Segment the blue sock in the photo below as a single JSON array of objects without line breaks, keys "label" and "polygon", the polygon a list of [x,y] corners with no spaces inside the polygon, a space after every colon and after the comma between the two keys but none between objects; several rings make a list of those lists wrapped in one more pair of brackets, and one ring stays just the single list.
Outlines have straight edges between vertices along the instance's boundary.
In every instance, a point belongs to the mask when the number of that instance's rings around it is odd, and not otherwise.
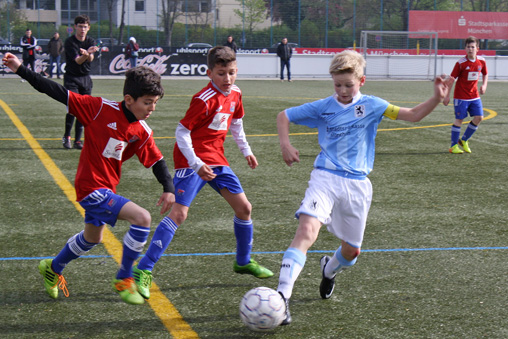
[{"label": "blue sock", "polygon": [[132,277],[132,267],[134,262],[142,251],[149,235],[150,229],[146,227],[143,227],[135,225],[131,225],[129,230],[124,237],[123,242],[123,253],[122,257],[121,266],[117,274],[116,279],[122,279]]},{"label": "blue sock", "polygon": [[160,258],[169,245],[172,240],[175,233],[178,227],[174,221],[168,217],[164,217],[155,230],[154,234],[148,249],[145,255],[138,264],[138,268],[140,269],[152,271],[155,264]]},{"label": "blue sock", "polygon": [[234,231],[236,239],[237,244],[237,248],[236,259],[238,265],[243,266],[250,262],[250,255],[252,247],[253,239],[253,227],[252,220],[242,220],[235,216],[234,219]]},{"label": "blue sock", "polygon": [[68,263],[73,260],[81,256],[87,252],[91,249],[98,244],[87,242],[84,238],[84,231],[79,232],[81,233],[76,234],[70,238],[64,247],[60,252],[53,260],[52,264],[52,268],[54,272],[60,274]]},{"label": "blue sock", "polygon": [[451,130],[451,146],[453,146],[458,143],[460,136],[461,131],[461,127],[459,126],[452,125]]},{"label": "blue sock", "polygon": [[462,140],[466,141],[470,139],[473,134],[475,133],[478,128],[479,127],[471,122],[470,122],[464,133],[462,137]]}]

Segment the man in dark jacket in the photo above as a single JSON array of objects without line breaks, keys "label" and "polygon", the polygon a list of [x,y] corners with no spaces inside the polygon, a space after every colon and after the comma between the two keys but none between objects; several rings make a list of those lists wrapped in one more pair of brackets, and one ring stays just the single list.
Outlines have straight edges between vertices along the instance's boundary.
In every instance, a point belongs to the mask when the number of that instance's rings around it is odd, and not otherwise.
[{"label": "man in dark jacket", "polygon": [[52,78],[53,70],[53,64],[56,63],[56,68],[57,78],[60,79],[60,72],[61,54],[63,53],[64,49],[62,40],[60,39],[59,32],[55,32],[53,38],[49,41],[48,46],[48,51],[50,57],[48,67],[49,78]]},{"label": "man in dark jacket", "polygon": [[237,46],[234,40],[233,36],[229,35],[225,44],[223,45],[229,47],[236,53],[237,51]]},{"label": "man in dark jacket", "polygon": [[[99,48],[96,44],[94,39],[86,35],[90,29],[90,18],[86,15],[78,15],[74,20],[74,24],[75,34],[66,39],[64,44],[66,64],[64,78],[64,86],[67,90],[84,95],[91,95],[93,84],[90,74],[91,68],[91,63],[94,59],[94,54]],[[65,131],[62,139],[63,147],[67,149],[75,148],[76,149],[82,149],[83,145],[81,138],[83,130],[83,126],[79,120],[76,120],[74,145],[72,146],[70,139],[71,130],[75,119],[72,114],[66,114]]]},{"label": "man in dark jacket", "polygon": [[32,32],[28,27],[25,34],[21,39],[20,44],[23,49],[23,64],[26,68],[30,64],[31,70],[35,72],[35,48],[37,45],[37,39],[32,36]]},{"label": "man in dark jacket", "polygon": [[292,48],[288,45],[288,41],[286,37],[284,37],[281,41],[277,48],[277,54],[280,59],[281,71],[280,77],[281,81],[284,81],[284,66],[285,68],[286,66],[287,70],[288,81],[291,82],[290,61],[290,59],[292,55]]}]

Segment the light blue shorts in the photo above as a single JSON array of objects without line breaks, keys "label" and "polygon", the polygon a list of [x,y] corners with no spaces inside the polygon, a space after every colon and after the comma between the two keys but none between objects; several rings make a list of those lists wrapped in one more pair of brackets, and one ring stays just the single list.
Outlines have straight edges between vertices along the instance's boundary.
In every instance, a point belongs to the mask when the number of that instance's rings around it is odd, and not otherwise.
[{"label": "light blue shorts", "polygon": [[212,169],[216,176],[212,181],[204,181],[193,169],[180,169],[176,171],[173,180],[175,188],[175,202],[185,206],[189,207],[199,191],[208,183],[214,190],[220,194],[220,190],[227,188],[232,194],[239,194],[244,192],[239,180],[235,173],[227,166],[213,167]]},{"label": "light blue shorts", "polygon": [[114,193],[108,189],[97,189],[78,203],[85,209],[85,223],[89,223],[97,226],[101,226],[107,223],[112,226],[115,226],[121,208],[130,200]]},{"label": "light blue shorts", "polygon": [[483,109],[482,102],[480,98],[473,100],[466,100],[454,99],[455,115],[456,119],[462,120],[468,117],[468,111],[470,116],[483,116]]}]

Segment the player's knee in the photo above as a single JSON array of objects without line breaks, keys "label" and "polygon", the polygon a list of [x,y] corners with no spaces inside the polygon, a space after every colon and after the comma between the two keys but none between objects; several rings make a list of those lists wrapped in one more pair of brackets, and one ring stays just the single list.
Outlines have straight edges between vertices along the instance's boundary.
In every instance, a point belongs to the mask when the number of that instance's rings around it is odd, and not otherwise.
[{"label": "player's knee", "polygon": [[135,216],[133,221],[131,223],[139,226],[147,227],[149,228],[151,224],[151,217],[150,213],[146,210],[145,209],[141,209]]},{"label": "player's knee", "polygon": [[251,216],[252,210],[252,206],[250,202],[248,201],[247,201],[244,203],[235,210],[235,215],[241,219],[245,220],[249,220]]},{"label": "player's knee", "polygon": [[355,247],[348,245],[350,246],[343,246],[341,252],[343,257],[348,260],[350,261],[353,260],[358,257],[361,251],[361,249],[357,247]]},{"label": "player's knee", "polygon": [[170,213],[169,216],[177,225],[180,225],[186,220],[187,216],[187,212],[186,210],[182,210],[175,208],[173,208]]}]

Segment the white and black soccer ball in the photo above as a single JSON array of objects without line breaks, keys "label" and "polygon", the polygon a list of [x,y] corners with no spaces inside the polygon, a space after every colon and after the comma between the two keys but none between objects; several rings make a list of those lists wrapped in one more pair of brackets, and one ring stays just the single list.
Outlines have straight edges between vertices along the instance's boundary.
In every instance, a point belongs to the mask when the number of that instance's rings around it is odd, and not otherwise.
[{"label": "white and black soccer ball", "polygon": [[240,304],[240,316],[244,324],[250,329],[254,331],[268,331],[273,329],[280,325],[285,318],[285,303],[280,294],[271,288],[263,287],[257,287],[249,291],[244,295]]}]

